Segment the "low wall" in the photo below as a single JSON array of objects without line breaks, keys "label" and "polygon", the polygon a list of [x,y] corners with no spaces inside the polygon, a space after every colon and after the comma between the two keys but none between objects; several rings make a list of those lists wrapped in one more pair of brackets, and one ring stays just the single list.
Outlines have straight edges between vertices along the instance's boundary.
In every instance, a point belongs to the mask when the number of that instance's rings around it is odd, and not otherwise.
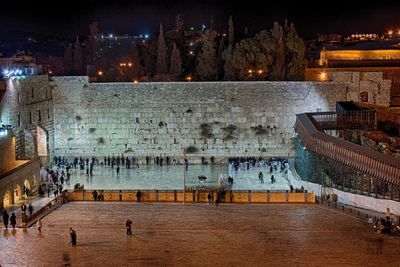
[{"label": "low wall", "polygon": [[380,199],[369,196],[363,195],[354,194],[347,192],[342,191],[334,188],[323,187],[322,185],[318,184],[295,179],[292,175],[289,175],[290,181],[294,188],[299,188],[303,186],[305,190],[317,196],[330,195],[334,194],[337,195],[337,202],[341,203],[355,207],[376,211],[381,213],[385,213],[387,208],[390,208],[391,212],[397,215],[400,215],[400,202],[395,201],[387,199]]},{"label": "low wall", "polygon": [[[274,192],[264,192],[256,191],[258,192],[246,191],[226,191],[225,200],[223,203],[272,203],[315,203],[315,193],[296,193]],[[142,195],[141,202],[183,202],[184,196],[185,195],[185,202],[192,203],[208,203],[208,192],[203,191],[199,192],[193,191],[186,191],[185,193],[182,191],[142,191]],[[103,196],[102,201],[108,201],[137,202],[136,191],[111,191],[97,190],[98,194]],[[78,191],[68,192],[68,201],[94,201],[92,191],[82,190],[84,191]],[[216,196],[216,192],[212,192],[212,199],[215,203]]]}]

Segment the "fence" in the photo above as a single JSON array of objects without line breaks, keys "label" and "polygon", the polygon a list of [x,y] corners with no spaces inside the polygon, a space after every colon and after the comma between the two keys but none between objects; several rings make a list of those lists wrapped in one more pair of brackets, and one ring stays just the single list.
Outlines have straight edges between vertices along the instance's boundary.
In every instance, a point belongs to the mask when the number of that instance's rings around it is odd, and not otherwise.
[{"label": "fence", "polygon": [[[299,193],[281,192],[259,191],[236,191],[226,190],[222,201],[224,203],[305,203],[315,203],[315,197],[314,193],[303,192]],[[182,202],[185,197],[185,202],[194,203],[204,203],[208,202],[208,194],[211,193],[212,201],[214,201],[217,197],[218,192],[200,191],[186,191],[186,192],[175,190],[170,191],[164,190],[144,190],[142,192],[141,201],[148,202]],[[138,201],[136,195],[136,191],[124,191],[120,190],[114,191],[96,190],[98,194],[97,200],[106,201],[120,201],[133,202]],[[95,201],[93,194],[94,190],[90,191],[84,190],[76,191],[68,192],[68,201]]]}]

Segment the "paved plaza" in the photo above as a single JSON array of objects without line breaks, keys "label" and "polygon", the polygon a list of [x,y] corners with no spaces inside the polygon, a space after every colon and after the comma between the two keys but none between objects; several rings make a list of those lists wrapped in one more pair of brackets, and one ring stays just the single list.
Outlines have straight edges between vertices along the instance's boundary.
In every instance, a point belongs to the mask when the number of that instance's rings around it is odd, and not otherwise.
[{"label": "paved plaza", "polygon": [[[115,169],[108,166],[95,166],[92,176],[86,174],[86,170],[71,169],[71,180],[65,189],[72,189],[76,183],[84,184],[85,189],[125,190],[123,189],[160,190],[181,190],[183,187],[184,165],[166,165],[161,167],[156,165],[142,165],[138,168],[126,169],[123,165],[118,176]],[[269,167],[252,167],[248,170],[242,167],[239,171],[234,171],[230,169],[225,165],[190,165],[187,172],[186,185],[191,186],[199,185],[216,186],[221,175],[226,176],[231,175],[234,179],[233,190],[269,190],[273,191],[289,189],[289,184],[284,174],[279,171],[274,171],[271,175],[269,172]],[[259,182],[258,175],[261,170],[264,176],[264,184]],[[207,180],[201,183],[197,177],[201,175],[207,176]],[[273,173],[276,182],[272,184],[270,178]]]},{"label": "paved plaza", "polygon": [[[7,231],[1,228],[0,241],[0,266],[69,266],[156,266],[397,266],[400,247],[400,240],[392,237],[386,237],[382,255],[375,255],[376,247],[376,237],[370,225],[360,220],[345,214],[316,205],[252,205],[224,204],[217,207],[204,204],[117,203],[107,202],[70,202],[43,218],[43,231],[40,235],[35,227],[25,230]],[[70,245],[69,229],[70,225],[77,231],[78,244],[75,248]],[[126,236],[125,221],[129,218],[133,220],[133,236]]]}]

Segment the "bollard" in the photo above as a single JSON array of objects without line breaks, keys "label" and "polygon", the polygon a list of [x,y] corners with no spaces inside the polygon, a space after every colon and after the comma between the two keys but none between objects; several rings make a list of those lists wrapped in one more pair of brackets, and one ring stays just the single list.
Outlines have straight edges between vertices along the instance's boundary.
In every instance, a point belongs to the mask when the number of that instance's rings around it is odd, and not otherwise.
[{"label": "bollard", "polygon": [[248,202],[251,202],[251,190],[248,190]]},{"label": "bollard", "polygon": [[289,195],[289,190],[286,190],[285,195],[285,201],[288,202],[289,197],[288,193]]},{"label": "bollard", "polygon": [[119,201],[122,201],[122,192],[123,191],[119,190]]},{"label": "bollard", "polygon": [[159,192],[160,191],[156,190],[156,202],[160,201],[159,200]]},{"label": "bollard", "polygon": [[345,209],[344,204],[342,207],[343,212]]},{"label": "bollard", "polygon": [[177,199],[177,192],[178,191],[174,190],[174,200],[176,203]]}]

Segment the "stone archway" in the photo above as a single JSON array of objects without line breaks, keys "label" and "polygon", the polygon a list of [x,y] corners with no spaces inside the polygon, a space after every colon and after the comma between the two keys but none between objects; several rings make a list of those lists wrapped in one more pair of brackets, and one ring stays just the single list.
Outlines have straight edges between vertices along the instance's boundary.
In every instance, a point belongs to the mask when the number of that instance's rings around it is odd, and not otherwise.
[{"label": "stone archway", "polygon": [[36,148],[37,154],[41,161],[42,166],[47,166],[49,162],[49,153],[48,136],[48,132],[43,128],[39,126],[37,126],[35,134],[36,134]]},{"label": "stone archway", "polygon": [[368,102],[369,100],[369,93],[367,91],[363,91],[361,92],[360,93],[360,102]]},{"label": "stone archway", "polygon": [[[29,179],[25,179],[24,184],[24,192],[22,192],[22,195],[26,195],[24,196],[29,197],[30,194],[31,196],[32,188],[31,183]],[[28,191],[26,190],[27,188],[28,190]],[[28,192],[28,194],[25,193]]]}]

